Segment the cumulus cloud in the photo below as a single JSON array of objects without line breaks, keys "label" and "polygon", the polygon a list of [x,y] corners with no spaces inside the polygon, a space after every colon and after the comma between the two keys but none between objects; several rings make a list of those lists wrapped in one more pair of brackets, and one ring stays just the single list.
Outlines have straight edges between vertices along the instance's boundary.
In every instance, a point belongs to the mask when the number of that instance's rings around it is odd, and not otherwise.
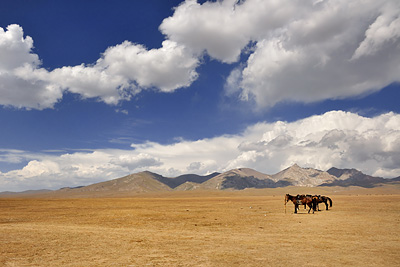
[{"label": "cumulus cloud", "polygon": [[[366,6],[358,10],[362,3],[335,1],[323,1],[308,10],[308,15],[282,26],[279,32],[274,34],[270,38],[259,40],[254,53],[249,58],[247,64],[242,73],[240,86],[247,99],[252,99],[261,107],[270,107],[281,101],[298,101],[308,103],[328,99],[346,98],[381,89],[390,83],[399,81],[400,57],[399,49],[400,39],[398,24],[399,9],[389,9],[388,5],[400,5],[393,2],[381,3],[383,7],[377,7],[375,3],[368,2]],[[386,32],[382,38],[378,37],[377,31]],[[381,17],[385,17],[385,22],[378,22]]]},{"label": "cumulus cloud", "polygon": [[229,0],[212,2],[208,1],[202,4],[197,3],[195,0],[187,0],[176,8],[174,15],[164,20],[160,26],[160,30],[171,40],[181,43],[192,49],[196,53],[200,54],[206,51],[210,56],[223,62],[230,63],[237,61],[242,51],[251,40],[256,40],[268,34],[268,31],[273,30],[280,25],[292,19],[302,9],[302,5],[298,4],[295,6],[289,1],[277,1],[249,0],[245,1]]},{"label": "cumulus cloud", "polygon": [[369,27],[365,34],[365,38],[360,44],[353,55],[353,59],[357,59],[363,56],[366,56],[374,54],[380,50],[381,50],[384,45],[391,42],[395,42],[400,36],[400,5],[393,2],[389,2],[383,6],[380,14],[375,20]]},{"label": "cumulus cloud", "polygon": [[225,0],[200,4],[193,0],[187,0],[176,8],[174,15],[164,20],[159,29],[170,39],[183,44],[200,54],[204,52],[208,53],[211,57],[226,63],[236,62],[249,44],[255,50],[250,54],[246,65],[238,76],[238,68],[234,69],[228,78],[225,87],[228,95],[239,90],[241,100],[253,100],[259,108],[268,108],[282,101],[298,101],[308,103],[328,99],[345,98],[378,90],[393,82],[399,81],[400,57],[400,29],[399,25],[400,5],[397,0],[359,1],[272,1],[250,0],[245,1]]},{"label": "cumulus cloud", "polygon": [[151,156],[147,154],[141,153],[137,154],[131,153],[133,154],[123,154],[117,157],[116,159],[112,160],[112,163],[123,167],[127,167],[130,171],[145,168],[162,165],[161,161],[157,158]]},{"label": "cumulus cloud", "polygon": [[0,65],[1,70],[14,69],[21,66],[25,64],[39,65],[40,64],[38,56],[30,52],[33,46],[33,42],[32,38],[28,36],[24,38],[22,28],[17,25],[13,24],[8,26],[6,31],[2,28],[0,28],[0,54],[1,58]]},{"label": "cumulus cloud", "polygon": [[173,41],[166,40],[162,44],[162,48],[148,50],[143,46],[126,41],[119,45],[107,49],[104,53],[102,58],[98,61],[96,65],[107,69],[107,73],[121,75],[129,80],[134,81],[141,88],[148,88],[155,87],[165,92],[171,92],[178,88],[189,86],[197,77],[195,69],[199,63],[197,58],[193,57],[191,53],[183,46]]},{"label": "cumulus cloud", "polygon": [[249,127],[243,132],[237,135],[225,135],[209,139],[203,139],[194,141],[180,140],[175,143],[167,145],[151,142],[140,144],[132,144],[132,150],[108,149],[70,153],[57,156],[45,154],[32,154],[11,150],[3,150],[0,160],[12,162],[27,160],[27,165],[20,169],[0,174],[1,190],[22,190],[30,188],[58,188],[64,186],[84,185],[120,177],[132,173],[148,170],[167,176],[173,177],[190,172],[204,175],[217,171],[221,172],[240,167],[248,167],[269,174],[273,174],[295,163],[301,166],[326,170],[331,167],[346,168],[355,168],[367,174],[385,177],[396,177],[400,175],[400,115],[391,112],[371,118],[363,117],[355,113],[339,111],[333,111],[318,115],[293,122],[280,121],[272,123],[258,123]]},{"label": "cumulus cloud", "polygon": [[35,72],[39,67],[41,63],[38,56],[31,51],[33,47],[33,42],[32,38],[28,36],[24,38],[22,28],[14,24],[8,26],[5,32],[0,26],[0,105],[9,106],[14,106],[19,108],[40,109],[52,107],[62,96],[62,91],[48,82],[39,78],[35,75],[29,75],[29,77],[23,77],[24,70],[29,70],[29,72]]},{"label": "cumulus cloud", "polygon": [[33,39],[28,36],[24,37],[22,26],[13,24],[8,26],[6,31],[0,27],[0,55],[1,59],[0,66],[0,105],[31,109],[40,109],[51,108],[62,98],[63,92],[67,91],[78,94],[85,98],[96,98],[108,104],[116,104],[122,100],[128,100],[134,95],[145,89],[157,89],[163,92],[172,92],[176,89],[189,86],[197,77],[196,68],[200,61],[195,57],[183,46],[175,42],[167,40],[163,42],[161,48],[148,50],[143,46],[126,41],[121,44],[110,47],[102,54],[95,64],[84,64],[73,66],[66,66],[52,70],[47,70],[41,67],[41,63],[38,55],[32,52],[33,46]]},{"label": "cumulus cloud", "polygon": [[314,1],[276,1],[254,0],[239,1],[235,0],[207,1],[201,4],[194,0],[186,0],[176,7],[173,15],[164,19],[159,28],[166,37],[160,48],[148,50],[145,46],[127,41],[108,48],[94,64],[84,63],[77,66],[66,66],[53,70],[44,70],[38,56],[32,52],[33,40],[28,36],[24,37],[22,29],[19,25],[9,25],[6,31],[0,28],[0,55],[2,59],[0,66],[0,105],[42,109],[51,107],[60,100],[65,90],[79,94],[84,98],[96,98],[109,104],[115,104],[123,100],[127,100],[144,89],[155,88],[162,92],[172,92],[180,88],[190,86],[198,77],[196,70],[204,53],[215,59],[228,64],[238,62],[243,54],[249,55],[242,68],[234,67],[225,85],[228,97],[235,93],[243,100],[256,102],[258,108],[267,108],[283,101],[298,101],[307,103],[329,99],[346,98],[379,90],[389,84],[400,81],[400,4],[398,0]]}]

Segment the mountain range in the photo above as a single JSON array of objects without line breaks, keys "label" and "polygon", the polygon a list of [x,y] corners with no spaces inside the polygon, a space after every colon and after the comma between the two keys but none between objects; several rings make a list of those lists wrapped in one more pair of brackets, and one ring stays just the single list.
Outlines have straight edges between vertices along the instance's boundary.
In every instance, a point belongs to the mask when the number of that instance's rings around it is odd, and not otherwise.
[{"label": "mountain range", "polygon": [[[121,192],[141,193],[152,192],[175,191],[202,190],[242,190],[248,188],[273,188],[291,186],[311,187],[324,186],[339,186],[343,187],[356,186],[367,188],[371,188],[388,183],[400,183],[400,176],[393,179],[388,179],[367,175],[355,169],[340,169],[333,167],[327,171],[323,171],[311,168],[303,168],[295,164],[273,175],[265,174],[249,168],[241,168],[235,169],[222,173],[214,173],[204,176],[193,174],[187,174],[172,178],[146,171],[128,175],[124,177],[80,187],[67,187],[52,191],[47,191],[39,190],[36,192],[45,193],[77,193],[94,192],[108,194]],[[36,191],[25,191],[17,194],[34,194]],[[17,193],[7,192],[2,192],[0,195],[14,195]]]}]

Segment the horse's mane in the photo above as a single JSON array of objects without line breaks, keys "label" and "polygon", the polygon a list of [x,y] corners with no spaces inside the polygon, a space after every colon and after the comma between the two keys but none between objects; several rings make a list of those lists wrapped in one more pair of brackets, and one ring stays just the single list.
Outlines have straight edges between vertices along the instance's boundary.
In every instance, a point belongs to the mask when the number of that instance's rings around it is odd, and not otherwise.
[{"label": "horse's mane", "polygon": [[286,194],[286,196],[289,200],[290,199],[298,197],[293,195],[288,194]]}]

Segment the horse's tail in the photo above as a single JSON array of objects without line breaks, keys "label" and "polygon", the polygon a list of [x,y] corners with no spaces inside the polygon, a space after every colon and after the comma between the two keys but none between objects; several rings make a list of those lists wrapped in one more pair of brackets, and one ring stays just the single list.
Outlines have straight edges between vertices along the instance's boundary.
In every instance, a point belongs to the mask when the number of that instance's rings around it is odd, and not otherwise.
[{"label": "horse's tail", "polygon": [[331,208],[332,206],[332,200],[328,197],[327,198],[329,202]]}]

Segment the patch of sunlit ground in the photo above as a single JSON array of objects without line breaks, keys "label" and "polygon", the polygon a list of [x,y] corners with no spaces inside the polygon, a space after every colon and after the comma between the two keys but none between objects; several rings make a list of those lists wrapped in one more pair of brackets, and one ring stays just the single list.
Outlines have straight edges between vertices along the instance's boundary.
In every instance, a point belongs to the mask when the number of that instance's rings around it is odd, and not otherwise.
[{"label": "patch of sunlit ground", "polygon": [[299,214],[293,214],[293,205],[289,203],[285,214],[282,196],[265,196],[251,191],[244,193],[220,193],[211,195],[207,193],[189,193],[178,195],[153,196],[129,198],[55,199],[0,199],[0,266],[229,266],[281,266],[285,265],[316,266],[400,266],[400,195],[331,195],[333,206],[328,212],[322,204],[321,211],[310,215],[301,208]]}]

